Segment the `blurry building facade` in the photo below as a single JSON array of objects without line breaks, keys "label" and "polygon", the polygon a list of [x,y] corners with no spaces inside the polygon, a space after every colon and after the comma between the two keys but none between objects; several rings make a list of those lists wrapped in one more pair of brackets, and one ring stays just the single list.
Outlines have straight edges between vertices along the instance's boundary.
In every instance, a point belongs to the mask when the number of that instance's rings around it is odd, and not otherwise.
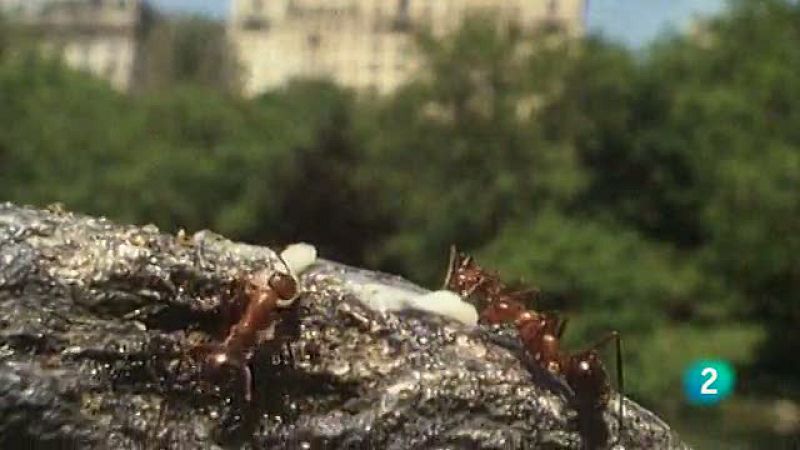
[{"label": "blurry building facade", "polygon": [[420,61],[414,51],[413,34],[418,27],[425,27],[436,37],[456,30],[467,16],[483,12],[493,13],[499,18],[528,28],[547,23],[559,25],[572,34],[583,33],[585,0],[233,0],[229,23],[229,34],[241,65],[244,91],[250,96],[280,86],[297,77],[327,77],[342,85],[360,89],[373,89],[380,93],[389,93],[420,70]]},{"label": "blurry building facade", "polygon": [[132,84],[136,66],[138,40],[137,31],[141,18],[142,7],[141,0],[0,0],[0,12],[8,21],[21,27],[34,37],[45,53],[60,57],[71,67],[91,73],[110,82],[118,90],[127,91]]}]

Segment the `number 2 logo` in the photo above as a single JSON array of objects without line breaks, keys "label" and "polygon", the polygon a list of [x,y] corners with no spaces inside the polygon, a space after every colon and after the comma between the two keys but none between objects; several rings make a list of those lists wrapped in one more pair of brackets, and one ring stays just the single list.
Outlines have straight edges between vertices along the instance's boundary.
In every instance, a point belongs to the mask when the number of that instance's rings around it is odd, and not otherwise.
[{"label": "number 2 logo", "polygon": [[717,395],[719,391],[715,388],[711,388],[712,384],[717,380],[718,376],[717,370],[711,367],[707,367],[702,370],[701,375],[703,377],[708,377],[701,387],[700,393],[704,395]]},{"label": "number 2 logo", "polygon": [[684,392],[689,403],[696,405],[714,405],[725,399],[733,392],[735,384],[735,373],[731,364],[723,360],[708,360],[696,360],[686,368],[684,375]]}]

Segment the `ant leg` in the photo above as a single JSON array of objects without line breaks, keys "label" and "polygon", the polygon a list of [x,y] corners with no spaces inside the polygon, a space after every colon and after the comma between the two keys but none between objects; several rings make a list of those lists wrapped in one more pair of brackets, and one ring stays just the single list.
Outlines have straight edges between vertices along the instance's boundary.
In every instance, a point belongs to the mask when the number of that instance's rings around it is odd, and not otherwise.
[{"label": "ant leg", "polygon": [[287,341],[285,344],[286,349],[288,354],[291,367],[295,368],[295,358],[290,342]]},{"label": "ant leg", "polygon": [[527,307],[531,307],[539,298],[541,291],[537,288],[529,288],[524,290],[513,292],[510,297]]},{"label": "ant leg", "polygon": [[563,318],[565,319],[560,319],[560,320],[557,331],[557,337],[560,341],[566,329],[567,323],[568,325],[569,319],[567,318]]},{"label": "ant leg", "polygon": [[476,291],[485,284],[486,284],[490,281],[487,279],[483,279],[477,283],[470,288],[466,293],[465,298],[471,297],[475,292]]},{"label": "ant leg", "polygon": [[[163,425],[164,419],[169,409],[169,405],[166,393],[165,395],[162,395],[162,401],[159,407],[159,413],[154,430],[154,442],[161,440],[161,429]],[[174,382],[179,377],[182,372],[186,355],[182,355],[178,360],[178,362],[172,382]],[[169,439],[172,434],[172,430],[170,430],[164,438]]]},{"label": "ant leg", "polygon": [[220,302],[220,322],[222,325],[219,333],[223,336],[228,335],[232,325],[239,321],[246,307],[246,303],[248,299],[244,292],[245,288],[241,279],[237,278],[231,284],[227,293],[222,298]]},{"label": "ant leg", "polygon": [[251,403],[252,399],[253,389],[253,382],[251,370],[247,364],[245,364],[241,367],[242,375],[242,381],[244,384],[244,398],[247,403]]},{"label": "ant leg", "polygon": [[162,396],[162,400],[159,406],[159,413],[153,431],[152,437],[154,443],[158,443],[161,439],[161,433],[160,433],[166,412],[169,406],[166,399],[166,396]]},{"label": "ant leg", "polygon": [[600,339],[593,345],[589,347],[590,350],[594,349],[598,349],[606,345],[611,341],[615,341],[617,378],[617,384],[619,396],[619,410],[618,415],[619,424],[618,439],[621,439],[622,429],[623,431],[624,405],[624,368],[622,354],[622,339],[620,333],[617,331],[612,331]]}]

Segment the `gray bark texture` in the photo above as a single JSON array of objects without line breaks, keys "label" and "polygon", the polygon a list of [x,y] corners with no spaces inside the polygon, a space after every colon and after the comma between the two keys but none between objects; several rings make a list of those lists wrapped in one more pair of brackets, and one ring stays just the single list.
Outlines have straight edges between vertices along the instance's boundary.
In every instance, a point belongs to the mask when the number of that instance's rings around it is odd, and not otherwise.
[{"label": "gray bark texture", "polygon": [[[226,293],[235,278],[280,263],[270,248],[236,243],[210,232],[176,236],[160,233],[154,226],[125,226],[52,208],[43,210],[0,203],[0,448],[376,448],[380,449],[511,448],[581,449],[587,441],[564,384],[535,370],[520,351],[514,330],[467,326],[420,310],[381,314],[366,307],[356,294],[366,283],[387,285],[417,295],[427,291],[400,278],[320,260],[301,276],[302,293],[293,311],[283,317],[250,358],[255,398],[244,401],[241,371],[212,379],[188,354],[200,342],[217,342],[224,338]],[[606,448],[688,448],[658,417],[627,399],[621,432],[614,398],[600,420],[610,436]]]}]

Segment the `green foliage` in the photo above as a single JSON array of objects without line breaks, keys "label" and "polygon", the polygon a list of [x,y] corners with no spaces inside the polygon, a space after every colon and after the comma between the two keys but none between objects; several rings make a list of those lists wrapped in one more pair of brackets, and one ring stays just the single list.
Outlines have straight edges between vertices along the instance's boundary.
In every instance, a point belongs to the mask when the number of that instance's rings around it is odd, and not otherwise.
[{"label": "green foliage", "polygon": [[[142,131],[149,141],[140,151],[130,155],[122,170],[114,179],[132,191],[149,186],[129,212],[135,217],[148,217],[163,225],[178,225],[191,229],[210,227],[235,235],[247,235],[255,232],[254,225],[260,221],[272,225],[278,220],[269,208],[270,196],[277,196],[282,181],[280,171],[271,171],[270,166],[283,167],[290,163],[291,136],[258,127],[270,114],[250,104],[197,87],[175,86],[170,96],[154,95],[141,98]],[[276,126],[289,125],[276,120],[277,116],[271,115],[271,119]],[[203,199],[205,207],[197,208],[197,199]]]},{"label": "green foliage", "polygon": [[699,268],[684,256],[679,258],[669,247],[650,242],[630,229],[589,220],[569,218],[546,210],[529,221],[508,224],[482,253],[486,260],[508,277],[528,280],[546,293],[549,306],[561,310],[580,310],[591,317],[595,326],[608,329],[616,328],[624,332],[637,332],[648,331],[669,321],[671,315],[685,314],[686,309],[692,311],[702,305],[694,305],[703,278]]},{"label": "green foliage", "polygon": [[[194,86],[175,86],[169,95],[156,95],[137,98],[120,95],[102,83],[31,54],[0,66],[0,119],[16,126],[0,128],[0,145],[6,162],[3,166],[2,188],[9,198],[22,203],[45,204],[59,200],[70,207],[127,221],[148,221],[169,229],[180,227],[195,230],[207,227],[236,236],[265,235],[261,230],[275,228],[282,220],[276,207],[285,193],[280,187],[287,182],[292,164],[292,149],[300,143],[307,130],[297,131],[292,120],[276,108],[265,108]],[[262,123],[271,123],[273,128],[262,127]]]},{"label": "green foliage", "polygon": [[355,105],[353,97],[330,83],[313,81],[293,83],[286,89],[277,93],[264,95],[258,102],[277,109],[302,124],[304,138],[292,150],[292,177],[286,177],[284,182],[285,194],[280,197],[276,209],[281,219],[276,229],[269,231],[286,242],[305,240],[315,243],[321,253],[337,255],[338,260],[355,264],[364,261],[370,249],[376,245],[390,227],[386,214],[376,205],[376,194],[356,174],[363,159],[363,151],[353,126]]},{"label": "green foliage", "polygon": [[[623,337],[629,393],[650,403],[660,398],[679,398],[675,383],[691,356],[704,355],[703,350],[711,348],[709,339],[719,338],[717,327],[728,315],[724,308],[731,304],[731,297],[718,280],[703,273],[701,265],[689,255],[677,252],[670,246],[654,242],[627,227],[585,218],[572,218],[550,211],[545,211],[528,221],[508,224],[479,255],[485,263],[497,268],[510,280],[519,280],[542,288],[542,294],[534,309],[561,311],[570,321],[564,345],[575,350],[584,348],[611,330],[619,331]],[[658,352],[658,364],[652,364],[654,352],[661,349],[668,339],[681,339],[684,346],[669,348],[689,348],[697,351],[690,353]],[[661,332],[681,326],[689,331],[677,337]],[[689,318],[696,324],[694,328],[680,325]],[[712,353],[727,358],[732,353]]]},{"label": "green foliage", "polygon": [[537,74],[526,70],[540,55],[530,49],[530,37],[514,29],[499,29],[486,22],[468,21],[452,39],[441,42],[430,39],[422,40],[432,67],[428,78],[407,87],[371,114],[366,144],[369,154],[367,179],[381,194],[381,202],[395,215],[399,231],[379,252],[377,258],[389,266],[431,281],[440,275],[442,261],[431,259],[431,253],[444,255],[451,241],[474,247],[486,243],[505,221],[523,216],[547,206],[567,203],[582,185],[584,175],[579,171],[571,144],[549,138],[531,113],[540,97],[549,95],[545,87],[556,83],[554,74],[546,69]]},{"label": "green foliage", "polygon": [[757,356],[759,347],[765,340],[765,329],[755,324],[727,323],[718,323],[709,325],[687,324],[673,324],[653,329],[653,333],[634,339],[628,339],[625,343],[629,354],[634,356],[629,362],[630,389],[639,397],[673,413],[684,406],[679,384],[685,369],[693,361],[712,358],[726,360],[740,368],[747,367]]},{"label": "green foliage", "polygon": [[3,192],[16,201],[40,204],[59,200],[68,204],[79,205],[89,211],[98,213],[111,204],[98,196],[106,176],[100,169],[94,174],[86,170],[114,164],[116,157],[135,141],[136,135],[126,99],[120,97],[104,84],[64,69],[54,62],[40,59],[32,54],[21,54],[14,57],[0,68],[0,123],[14,125],[0,127],[0,146],[5,152],[1,180]]},{"label": "green foliage", "polygon": [[4,58],[6,56],[5,54],[10,44],[10,32],[9,27],[7,23],[7,19],[0,13],[0,58]]},{"label": "green foliage", "polygon": [[662,75],[673,93],[660,132],[661,136],[681,136],[673,139],[684,146],[684,160],[693,174],[693,194],[698,206],[700,227],[710,271],[721,273],[733,289],[746,293],[740,311],[759,318],[770,327],[771,333],[761,357],[763,366],[789,374],[800,371],[798,360],[787,361],[783,355],[799,352],[800,280],[797,255],[800,250],[800,139],[797,126],[800,109],[794,100],[800,92],[800,52],[793,42],[800,38],[800,6],[795,2],[772,0],[763,2],[738,1],[730,13],[710,22],[698,41],[682,40],[665,45],[655,53],[653,65]]},{"label": "green foliage", "polygon": [[699,241],[697,199],[693,192],[694,173],[686,159],[687,145],[683,137],[662,125],[667,114],[673,82],[661,69],[653,68],[657,63],[643,65],[624,49],[591,37],[584,44],[581,56],[564,70],[564,90],[560,98],[546,109],[541,117],[550,134],[574,143],[583,166],[587,169],[589,181],[586,189],[581,192],[577,205],[579,209],[631,225],[656,240],[668,240],[682,247],[692,246]]}]

